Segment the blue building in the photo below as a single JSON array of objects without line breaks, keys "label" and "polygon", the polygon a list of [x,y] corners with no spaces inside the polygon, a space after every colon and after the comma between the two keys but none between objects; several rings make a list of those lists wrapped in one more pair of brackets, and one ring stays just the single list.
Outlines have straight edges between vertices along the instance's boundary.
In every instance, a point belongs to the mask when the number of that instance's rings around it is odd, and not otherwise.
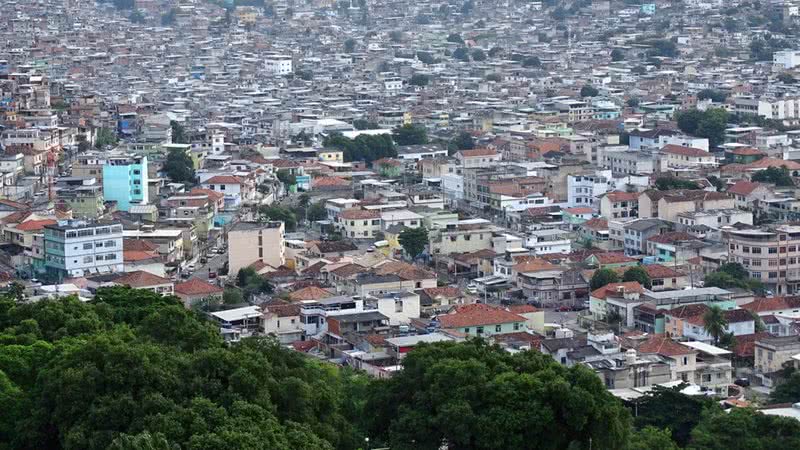
[{"label": "blue building", "polygon": [[148,164],[146,156],[134,155],[122,155],[115,157],[109,157],[103,167],[103,193],[106,201],[117,201],[117,210],[128,211],[132,205],[143,205],[148,203]]}]

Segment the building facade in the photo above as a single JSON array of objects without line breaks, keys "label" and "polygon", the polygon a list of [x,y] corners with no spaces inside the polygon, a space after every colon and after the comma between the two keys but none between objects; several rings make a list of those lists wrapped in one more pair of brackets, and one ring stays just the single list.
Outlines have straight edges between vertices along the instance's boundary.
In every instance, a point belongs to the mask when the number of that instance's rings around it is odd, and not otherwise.
[{"label": "building facade", "polygon": [[44,227],[45,269],[51,274],[61,279],[69,277],[77,277],[100,273],[123,272],[123,232],[121,224],[112,222],[62,221],[54,225],[49,225]]}]

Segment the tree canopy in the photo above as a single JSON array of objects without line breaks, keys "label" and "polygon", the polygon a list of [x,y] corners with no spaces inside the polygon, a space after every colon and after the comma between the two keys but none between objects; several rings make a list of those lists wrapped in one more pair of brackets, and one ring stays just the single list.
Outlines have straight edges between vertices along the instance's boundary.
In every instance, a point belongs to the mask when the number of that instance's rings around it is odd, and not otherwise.
[{"label": "tree canopy", "polygon": [[795,186],[794,181],[788,169],[784,166],[779,168],[775,167],[769,167],[766,169],[758,171],[751,176],[751,181],[769,183],[775,184],[777,186],[784,187]]},{"label": "tree canopy", "polygon": [[598,95],[599,95],[599,91],[597,89],[590,85],[586,85],[581,88],[580,93],[581,97],[594,97]]},{"label": "tree canopy", "polygon": [[406,228],[399,234],[399,242],[405,251],[413,258],[419,256],[428,244],[428,230],[422,226],[418,228]]},{"label": "tree canopy", "polygon": [[719,108],[710,108],[704,111],[694,109],[680,111],[676,114],[676,118],[679,129],[688,134],[709,139],[709,142],[712,147],[716,147],[724,142],[724,134],[728,124],[729,115],[726,110]]},{"label": "tree canopy", "polygon": [[428,143],[427,131],[423,124],[405,124],[392,130],[392,137],[395,143],[400,146],[409,145],[419,145]]},{"label": "tree canopy", "polygon": [[284,223],[286,231],[290,232],[295,230],[297,223],[297,218],[295,212],[288,208],[276,205],[271,206],[265,205],[261,205],[258,210],[259,216],[264,220],[282,221]]},{"label": "tree canopy", "polygon": [[619,282],[619,277],[617,273],[613,270],[609,268],[601,268],[594,272],[590,281],[590,288],[594,290],[598,289],[608,284],[613,283]]},{"label": "tree canopy", "polygon": [[224,449],[229,448],[268,449],[354,449],[363,441],[345,415],[350,407],[343,399],[353,375],[285,350],[271,339],[251,339],[232,347],[224,346],[216,327],[185,308],[178,299],[143,290],[118,287],[99,289],[94,300],[86,304],[73,297],[18,304],[8,298],[0,300],[0,425],[0,448],[134,449]]},{"label": "tree canopy", "polygon": [[764,284],[759,280],[751,279],[746,269],[740,263],[724,263],[718,270],[707,275],[704,280],[704,287],[718,287],[723,289],[736,288],[749,289],[760,295],[764,292]]},{"label": "tree canopy", "polygon": [[588,448],[590,438],[595,448],[624,448],[629,434],[629,414],[621,404],[608,393],[598,376],[583,366],[568,368],[557,363],[550,357],[537,352],[509,353],[498,347],[487,345],[480,340],[473,340],[463,344],[445,343],[417,346],[404,360],[404,369],[392,378],[375,383],[369,392],[365,407],[365,430],[375,445],[401,449],[422,448],[437,449],[445,439],[450,448],[479,449],[549,449]]},{"label": "tree canopy", "polygon": [[666,190],[687,189],[692,190],[699,189],[699,185],[693,181],[679,178],[671,175],[667,175],[656,178],[655,185],[656,189],[661,190]]},{"label": "tree canopy", "polygon": [[175,148],[170,150],[167,155],[163,168],[164,171],[173,182],[179,183],[194,184],[195,182],[195,175],[194,164],[191,158],[184,150]]},{"label": "tree canopy", "polygon": [[326,147],[342,150],[344,160],[348,162],[355,161],[364,161],[368,163],[386,157],[397,157],[397,152],[391,136],[387,134],[375,135],[370,135],[362,134],[353,139],[348,138],[339,133],[335,133],[326,138],[323,144]]},{"label": "tree canopy", "polygon": [[624,272],[622,280],[624,282],[628,282],[635,281],[649,290],[652,286],[652,282],[650,277],[647,271],[641,266],[636,266],[630,268]]}]

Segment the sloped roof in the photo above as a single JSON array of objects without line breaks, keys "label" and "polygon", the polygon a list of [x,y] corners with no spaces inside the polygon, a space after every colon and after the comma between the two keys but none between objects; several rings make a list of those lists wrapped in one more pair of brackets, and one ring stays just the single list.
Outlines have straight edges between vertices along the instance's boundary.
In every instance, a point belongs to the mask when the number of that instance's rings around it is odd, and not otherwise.
[{"label": "sloped roof", "polygon": [[217,175],[206,180],[203,184],[242,184],[242,180],[236,176],[228,175]]},{"label": "sloped roof", "polygon": [[683,146],[670,144],[664,146],[661,150],[662,152],[672,154],[683,156],[696,157],[704,157],[713,156],[712,154],[704,150],[697,148]]},{"label": "sloped roof", "polygon": [[685,355],[695,353],[693,349],[682,345],[663,335],[653,335],[648,340],[643,342],[638,346],[637,351],[640,353],[653,353],[669,357],[681,355]]},{"label": "sloped roof", "polygon": [[734,184],[734,185],[727,189],[727,192],[732,194],[746,196],[751,194],[757,188],[762,185],[761,183],[741,180]]},{"label": "sloped roof", "polygon": [[145,271],[134,271],[114,280],[115,283],[129,286],[133,288],[143,288],[168,284],[172,284],[171,280],[161,277]]},{"label": "sloped roof", "polygon": [[289,298],[294,301],[311,300],[317,300],[327,298],[334,296],[334,294],[328,291],[317,286],[309,286],[296,291],[289,294]]},{"label": "sloped roof", "polygon": [[57,221],[53,219],[44,219],[42,220],[32,220],[23,222],[16,226],[16,229],[22,231],[37,231],[42,229],[48,225],[53,225],[57,224]]},{"label": "sloped roof", "polygon": [[175,284],[174,289],[176,293],[189,296],[204,295],[210,295],[219,294],[223,292],[222,288],[196,278],[192,278],[185,282]]},{"label": "sloped roof", "polygon": [[485,325],[492,325],[517,322],[526,322],[525,318],[519,315],[498,307],[484,304],[471,304],[456,307],[454,311],[448,314],[438,316],[437,319],[443,328],[458,328]]},{"label": "sloped roof", "polygon": [[632,282],[612,283],[608,284],[591,292],[591,297],[601,299],[605,299],[610,296],[617,295],[621,288],[626,293],[638,293],[640,294],[644,292],[644,288],[636,281],[630,281]]}]

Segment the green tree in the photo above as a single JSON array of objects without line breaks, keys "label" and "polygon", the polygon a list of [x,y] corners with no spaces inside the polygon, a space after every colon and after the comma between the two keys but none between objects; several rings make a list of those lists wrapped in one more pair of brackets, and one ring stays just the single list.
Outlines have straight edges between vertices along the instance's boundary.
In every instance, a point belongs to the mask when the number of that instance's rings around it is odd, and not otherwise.
[{"label": "green tree", "polygon": [[470,55],[468,49],[465,47],[458,47],[452,54],[453,58],[466,62],[470,62]]},{"label": "green tree", "polygon": [[475,143],[471,133],[465,131],[461,131],[449,141],[448,148],[451,154],[461,150],[469,150],[475,148]]},{"label": "green tree", "polygon": [[421,62],[428,65],[435,64],[438,62],[436,58],[434,58],[432,54],[428,52],[418,51],[416,54],[417,59]]},{"label": "green tree", "polygon": [[117,144],[118,140],[116,134],[111,130],[107,128],[100,128],[97,132],[95,140],[95,147],[100,150],[106,146],[113,146]]},{"label": "green tree", "polygon": [[227,305],[239,305],[244,303],[244,298],[241,289],[233,288],[225,288],[223,292],[223,303]]},{"label": "green tree", "polygon": [[793,84],[797,81],[796,80],[792,74],[787,72],[781,72],[777,77],[778,81],[779,81],[786,84]]},{"label": "green tree", "polygon": [[428,143],[427,130],[422,124],[406,124],[395,128],[392,132],[392,137],[397,145],[403,146],[406,145],[420,145]]},{"label": "green tree", "polygon": [[308,220],[312,222],[320,220],[325,220],[327,217],[327,211],[324,204],[324,201],[320,201],[311,205],[310,205],[306,212]]},{"label": "green tree", "polygon": [[590,289],[595,290],[607,285],[607,284],[619,282],[619,277],[617,273],[613,270],[609,268],[600,268],[594,272],[590,281]]},{"label": "green tree", "polygon": [[659,429],[651,426],[647,426],[641,430],[635,431],[632,435],[628,450],[679,450],[680,448],[672,439],[671,433],[669,429]]},{"label": "green tree", "polygon": [[674,441],[681,447],[685,447],[689,442],[691,432],[702,418],[703,411],[710,409],[720,409],[712,398],[701,396],[689,396],[680,392],[686,385],[669,388],[656,386],[650,391],[631,405],[635,413],[635,426],[640,429],[651,427],[660,430],[670,430]]},{"label": "green tree", "polygon": [[281,221],[284,223],[286,231],[292,232],[296,230],[297,220],[295,213],[291,209],[284,207],[275,205],[273,206],[263,205],[258,208],[259,215],[262,220]]},{"label": "green tree", "polygon": [[364,119],[357,119],[353,121],[353,125],[356,130],[365,130],[378,129],[381,127],[377,123]]},{"label": "green tree", "polygon": [[399,242],[408,255],[413,259],[420,255],[428,244],[428,230],[422,226],[418,228],[406,228],[399,234]]},{"label": "green tree", "polygon": [[624,51],[623,53],[622,50],[616,48],[611,51],[611,52],[610,56],[612,61],[616,62],[621,61],[625,59]]},{"label": "green tree", "polygon": [[134,9],[130,14],[128,17],[129,21],[133,23],[141,24],[145,23],[145,18],[143,14],[137,9]]},{"label": "green tree", "polygon": [[491,48],[488,52],[488,56],[492,58],[494,58],[502,55],[504,51],[501,47],[496,46]]},{"label": "green tree", "polygon": [[581,88],[580,92],[580,96],[583,97],[594,97],[599,95],[599,91],[597,89],[590,85],[586,85]]},{"label": "green tree", "polygon": [[343,45],[344,47],[344,52],[347,53],[353,53],[355,49],[356,43],[356,41],[351,38],[347,38],[349,39],[345,40]]},{"label": "green tree", "polygon": [[526,58],[522,60],[522,65],[525,67],[541,67],[541,62],[539,58],[535,56],[531,56]]},{"label": "green tree", "polygon": [[800,448],[800,423],[796,419],[762,414],[751,408],[732,408],[728,413],[718,409],[710,409],[703,415],[703,419],[692,432],[692,440],[688,448],[694,450],[716,450],[791,449]]},{"label": "green tree", "polygon": [[652,286],[652,282],[650,277],[647,271],[641,266],[636,266],[630,268],[624,272],[622,280],[624,282],[628,282],[635,281],[649,290]]},{"label": "green tree", "polygon": [[163,168],[164,171],[171,180],[176,183],[195,184],[195,175],[194,164],[191,157],[183,149],[170,149],[167,155]]},{"label": "green tree", "polygon": [[276,176],[287,188],[297,184],[296,176],[288,170],[281,170],[277,172]]},{"label": "green tree", "polygon": [[481,49],[474,49],[471,54],[472,59],[475,61],[485,61],[487,58],[486,53]]},{"label": "green tree", "polygon": [[699,91],[697,95],[697,99],[700,100],[711,99],[713,102],[720,103],[724,102],[727,97],[727,94],[723,92],[711,89],[704,89]]},{"label": "green tree", "polygon": [[176,444],[169,442],[164,435],[159,433],[154,436],[147,432],[143,432],[136,435],[122,434],[113,440],[107,450],[180,450],[180,447]]},{"label": "green tree", "polygon": [[767,183],[771,183],[781,187],[786,187],[795,186],[794,181],[789,171],[784,165],[779,168],[775,167],[769,167],[766,169],[758,171],[751,176],[751,181]]},{"label": "green tree", "polygon": [[721,337],[725,334],[728,323],[724,315],[724,311],[717,305],[711,305],[703,317],[704,325],[704,329],[713,339],[716,346],[719,342]]},{"label": "green tree", "polygon": [[540,352],[522,352],[511,354],[496,346],[490,346],[478,339],[458,344],[448,342],[418,346],[403,359],[403,369],[390,379],[377,382],[368,392],[363,417],[365,431],[375,445],[403,449],[436,449],[445,441],[450,448],[482,450],[495,449],[519,450],[528,448],[547,449],[588,448],[591,440],[593,448],[624,448],[628,441],[630,416],[618,400],[609,394],[596,374],[580,364],[568,369]]},{"label": "green tree", "polygon": [[409,81],[409,84],[415,86],[419,86],[423,87],[429,84],[429,78],[427,75],[423,74],[414,74]]},{"label": "green tree", "polygon": [[785,380],[777,385],[770,394],[770,402],[775,404],[786,403],[795,403],[800,402],[800,371],[793,371]]},{"label": "green tree", "polygon": [[459,44],[463,44],[463,40],[460,35],[459,33],[452,33],[447,36],[447,42],[457,43]]},{"label": "green tree", "polygon": [[678,189],[695,190],[700,188],[696,182],[689,180],[678,178],[672,175],[656,177],[655,186],[657,190],[676,190]]},{"label": "green tree", "polygon": [[719,108],[710,108],[705,111],[701,111],[694,109],[677,112],[676,117],[678,127],[685,133],[709,139],[709,142],[712,147],[716,147],[724,142],[724,134],[727,127],[729,116],[726,110]]}]

